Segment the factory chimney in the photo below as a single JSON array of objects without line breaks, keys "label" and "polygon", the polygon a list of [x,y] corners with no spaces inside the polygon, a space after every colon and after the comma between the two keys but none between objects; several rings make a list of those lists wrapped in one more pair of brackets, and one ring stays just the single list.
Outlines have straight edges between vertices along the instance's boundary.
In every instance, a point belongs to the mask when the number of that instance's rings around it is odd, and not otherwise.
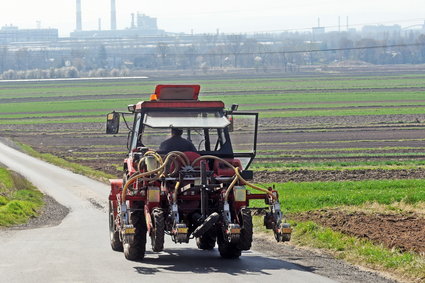
[{"label": "factory chimney", "polygon": [[82,31],[82,19],[81,4],[81,0],[76,0],[76,31]]},{"label": "factory chimney", "polygon": [[116,22],[116,5],[115,0],[111,0],[111,30],[116,30],[117,27]]}]

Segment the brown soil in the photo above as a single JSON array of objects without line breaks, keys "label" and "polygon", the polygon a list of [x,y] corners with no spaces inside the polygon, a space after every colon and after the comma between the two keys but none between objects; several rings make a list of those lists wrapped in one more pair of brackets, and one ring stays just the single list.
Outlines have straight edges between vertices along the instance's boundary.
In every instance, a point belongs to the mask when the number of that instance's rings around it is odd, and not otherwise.
[{"label": "brown soil", "polygon": [[425,220],[424,216],[415,214],[402,215],[398,214],[367,214],[364,212],[350,212],[333,209],[321,209],[323,210],[314,211],[292,216],[295,220],[305,221],[310,220],[332,229],[338,231],[361,238],[368,239],[376,243],[381,243],[390,248],[396,248],[402,251],[413,251],[419,253],[425,253]]}]

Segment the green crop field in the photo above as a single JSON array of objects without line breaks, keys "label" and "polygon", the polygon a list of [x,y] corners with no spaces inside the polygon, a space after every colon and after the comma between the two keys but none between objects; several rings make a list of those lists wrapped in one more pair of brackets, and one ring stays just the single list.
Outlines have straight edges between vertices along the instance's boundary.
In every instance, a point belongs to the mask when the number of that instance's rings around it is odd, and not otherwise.
[{"label": "green crop field", "polygon": [[[284,117],[360,115],[423,114],[425,102],[423,93],[414,89],[420,87],[425,87],[425,76],[417,75],[390,77],[383,78],[379,77],[329,78],[313,78],[224,80],[208,80],[200,81],[205,100],[222,100],[229,105],[233,103],[240,104],[240,110],[260,110],[263,118]],[[28,117],[40,119],[42,123],[57,123],[57,117],[63,116],[64,121],[72,119],[68,116],[99,116],[102,111],[106,112],[115,108],[120,105],[117,110],[125,110],[125,105],[145,99],[152,93],[157,82],[145,81],[90,82],[84,81],[76,81],[71,83],[67,82],[59,83],[27,83],[21,84],[3,83],[0,92],[0,114],[0,123],[18,124],[27,123],[33,124],[35,120],[23,122],[16,119]],[[96,122],[96,119],[85,119],[80,122]],[[286,92],[290,90],[297,93]],[[182,81],[178,83],[190,83]],[[67,112],[61,114],[56,112]],[[303,110],[308,107],[308,111]],[[31,98],[30,102],[26,100]]]},{"label": "green crop field", "polygon": [[291,182],[283,184],[277,184],[276,188],[281,197],[281,205],[289,212],[299,212],[346,205],[361,205],[368,202],[371,203],[375,202],[381,204],[390,204],[398,202],[403,202],[409,204],[415,204],[421,202],[425,202],[425,180],[370,180],[366,181],[320,182],[309,182],[297,183]]}]

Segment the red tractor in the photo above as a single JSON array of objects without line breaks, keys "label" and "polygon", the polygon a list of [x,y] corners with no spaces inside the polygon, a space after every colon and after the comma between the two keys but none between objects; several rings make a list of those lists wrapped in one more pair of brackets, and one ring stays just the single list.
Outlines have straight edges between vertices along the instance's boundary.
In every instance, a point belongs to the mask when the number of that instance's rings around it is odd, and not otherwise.
[{"label": "red tractor", "polygon": [[[118,134],[121,116],[130,131],[128,137],[129,154],[124,161],[124,178],[111,180],[111,191],[109,197],[109,217],[110,241],[113,250],[124,251],[125,257],[130,260],[138,260],[144,258],[147,236],[150,236],[153,252],[163,251],[165,234],[170,235],[174,243],[187,243],[195,237],[198,248],[205,250],[213,249],[217,243],[220,255],[225,258],[238,258],[242,251],[251,249],[253,230],[252,218],[249,206],[251,200],[264,200],[270,207],[264,218],[266,228],[273,229],[276,241],[289,241],[292,230],[288,223],[284,223],[277,192],[271,188],[265,189],[247,182],[253,178],[253,172],[248,169],[256,153],[258,121],[258,113],[239,112],[235,104],[227,111],[222,101],[198,101],[200,85],[158,85],[150,100],[128,106],[129,113],[113,112],[107,115],[107,134]],[[134,121],[131,128],[125,119],[125,114],[134,115]],[[172,139],[164,143],[171,131],[178,134],[176,141]]]}]

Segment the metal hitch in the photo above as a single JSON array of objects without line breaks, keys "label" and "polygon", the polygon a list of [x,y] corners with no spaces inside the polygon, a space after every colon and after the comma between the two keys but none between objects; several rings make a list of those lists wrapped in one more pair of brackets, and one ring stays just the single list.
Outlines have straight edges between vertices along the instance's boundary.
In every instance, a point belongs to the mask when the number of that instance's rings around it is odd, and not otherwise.
[{"label": "metal hitch", "polygon": [[125,243],[132,243],[134,239],[135,231],[135,229],[133,225],[129,224],[130,225],[124,225],[124,226],[121,233],[122,233],[122,238]]},{"label": "metal hitch", "polygon": [[226,231],[226,235],[229,243],[235,243],[239,242],[240,238],[241,228],[239,224],[235,224],[231,223],[232,224],[229,224]]},{"label": "metal hitch", "polygon": [[283,242],[290,241],[292,232],[294,230],[290,227],[292,226],[288,223],[280,223],[274,230],[275,240],[276,238],[277,242]]}]

